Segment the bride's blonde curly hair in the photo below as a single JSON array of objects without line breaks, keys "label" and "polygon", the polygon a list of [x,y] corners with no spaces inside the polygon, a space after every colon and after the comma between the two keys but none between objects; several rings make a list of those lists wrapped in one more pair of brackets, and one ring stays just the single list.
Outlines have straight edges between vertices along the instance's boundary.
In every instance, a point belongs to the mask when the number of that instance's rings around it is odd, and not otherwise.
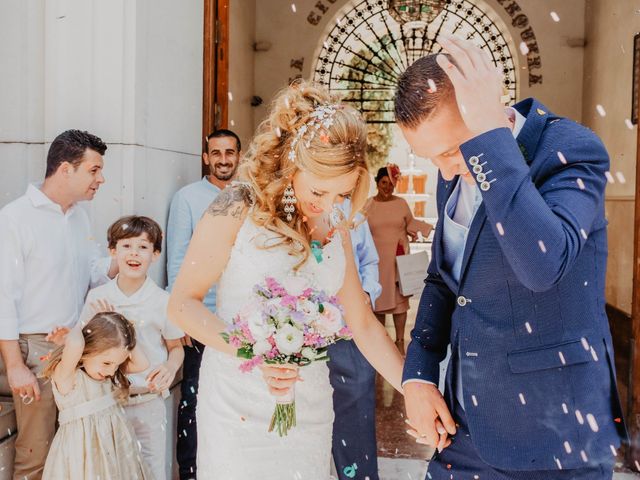
[{"label": "bride's blonde curly hair", "polygon": [[[261,123],[245,157],[239,177],[252,185],[255,195],[255,202],[251,214],[255,223],[279,234],[283,239],[281,243],[289,245],[292,253],[303,256],[299,266],[309,257],[310,228],[297,207],[291,221],[287,222],[282,199],[285,189],[292,181],[293,175],[300,169],[321,177],[332,178],[358,171],[359,175],[355,188],[351,195],[351,213],[348,222],[352,227],[354,217],[364,206],[368,196],[370,179],[365,162],[367,129],[361,114],[351,106],[342,103],[322,87],[303,81],[299,81],[278,92],[272,104],[269,116]],[[307,132],[294,146],[295,159],[290,159],[291,144],[300,128],[312,120],[311,114],[320,105],[338,105],[330,126],[322,126],[314,136]]]}]

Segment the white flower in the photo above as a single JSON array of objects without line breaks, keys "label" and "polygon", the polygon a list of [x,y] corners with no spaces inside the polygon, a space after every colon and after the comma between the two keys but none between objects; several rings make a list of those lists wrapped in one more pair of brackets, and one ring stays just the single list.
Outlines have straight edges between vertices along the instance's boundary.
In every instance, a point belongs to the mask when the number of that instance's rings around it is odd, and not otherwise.
[{"label": "white flower", "polygon": [[286,355],[290,355],[299,351],[304,342],[303,332],[300,330],[290,325],[284,325],[279,329],[275,335],[276,346],[280,352]]},{"label": "white flower", "polygon": [[303,276],[289,276],[281,283],[289,295],[296,296],[300,296],[306,289],[310,287],[309,280]]},{"label": "white flower", "polygon": [[343,321],[342,314],[338,308],[331,304],[327,303],[323,304],[324,310],[320,316],[319,314],[316,324],[318,330],[322,335],[327,336],[334,335],[344,326]]},{"label": "white flower", "polygon": [[262,313],[259,311],[254,311],[249,315],[247,317],[248,327],[252,335],[256,341],[263,340],[270,336],[273,332],[273,327],[267,323],[263,317]]},{"label": "white flower", "polygon": [[269,352],[272,348],[271,344],[266,340],[261,339],[256,342],[253,346],[253,353],[258,356],[263,355]]},{"label": "white flower", "polygon": [[296,310],[303,313],[308,316],[310,316],[318,314],[318,305],[315,303],[308,300],[298,300],[297,303]]},{"label": "white flower", "polygon": [[318,354],[317,353],[314,348],[308,347],[304,347],[301,352],[302,356],[312,361],[316,358]]}]

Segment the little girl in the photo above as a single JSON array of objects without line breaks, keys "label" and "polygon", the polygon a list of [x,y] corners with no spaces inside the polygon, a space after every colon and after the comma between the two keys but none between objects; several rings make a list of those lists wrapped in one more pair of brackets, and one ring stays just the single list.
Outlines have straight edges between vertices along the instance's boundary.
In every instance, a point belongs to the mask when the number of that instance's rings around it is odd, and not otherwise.
[{"label": "little girl", "polygon": [[79,322],[73,329],[59,328],[50,333],[47,339],[61,346],[53,352],[43,375],[51,378],[53,393],[59,412],[59,428],[52,443],[44,468],[43,479],[142,479],[146,480],[152,478],[142,459],[131,428],[117,399],[127,398],[129,383],[125,374],[142,371],[148,367],[148,362],[136,346],[135,330],[132,324],[120,314],[109,311],[97,313],[84,327]]}]

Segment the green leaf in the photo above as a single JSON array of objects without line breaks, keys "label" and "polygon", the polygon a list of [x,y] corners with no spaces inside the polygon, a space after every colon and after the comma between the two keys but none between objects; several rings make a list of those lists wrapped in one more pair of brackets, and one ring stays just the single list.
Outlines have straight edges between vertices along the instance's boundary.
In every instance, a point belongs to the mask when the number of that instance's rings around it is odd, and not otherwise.
[{"label": "green leaf", "polygon": [[247,359],[251,359],[255,356],[254,355],[251,348],[247,347],[242,347],[237,350],[237,357]]}]

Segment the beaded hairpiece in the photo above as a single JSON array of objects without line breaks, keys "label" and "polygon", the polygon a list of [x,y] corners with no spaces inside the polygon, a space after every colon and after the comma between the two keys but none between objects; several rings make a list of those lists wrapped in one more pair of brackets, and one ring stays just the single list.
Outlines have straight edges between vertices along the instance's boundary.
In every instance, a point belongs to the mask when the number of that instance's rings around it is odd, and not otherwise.
[{"label": "beaded hairpiece", "polygon": [[339,107],[340,106],[336,104],[329,105],[318,105],[310,115],[310,120],[300,127],[291,143],[288,158],[294,163],[296,158],[295,148],[299,141],[301,141],[306,133],[311,132],[305,142],[305,146],[308,147],[318,131],[323,127],[327,129],[333,125],[335,119],[335,115]]}]

